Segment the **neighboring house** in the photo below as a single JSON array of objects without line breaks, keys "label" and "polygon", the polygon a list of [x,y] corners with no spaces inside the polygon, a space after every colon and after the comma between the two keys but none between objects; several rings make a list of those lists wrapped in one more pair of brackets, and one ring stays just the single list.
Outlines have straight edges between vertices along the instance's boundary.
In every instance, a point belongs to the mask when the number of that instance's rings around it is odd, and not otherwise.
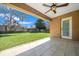
[{"label": "neighboring house", "polygon": [[4,25],[0,25],[0,32],[9,32],[10,30],[9,31],[9,26]]},{"label": "neighboring house", "polygon": [[27,28],[27,31],[31,32],[36,31],[37,31],[37,28]]},{"label": "neighboring house", "polygon": [[17,27],[16,25],[16,30],[14,31],[27,31],[27,28],[21,27],[23,26],[18,25]]},{"label": "neighboring house", "polygon": [[0,25],[0,32],[5,32],[5,26],[4,25]]},{"label": "neighboring house", "polygon": [[27,28],[25,28],[19,24],[17,22],[16,24],[10,31],[16,32],[17,31],[27,31]]},{"label": "neighboring house", "polygon": [[7,26],[5,25],[0,25],[0,32],[12,32],[23,31],[27,31],[27,28],[21,27],[23,26],[18,25],[12,28],[10,28],[10,26],[5,27]]}]

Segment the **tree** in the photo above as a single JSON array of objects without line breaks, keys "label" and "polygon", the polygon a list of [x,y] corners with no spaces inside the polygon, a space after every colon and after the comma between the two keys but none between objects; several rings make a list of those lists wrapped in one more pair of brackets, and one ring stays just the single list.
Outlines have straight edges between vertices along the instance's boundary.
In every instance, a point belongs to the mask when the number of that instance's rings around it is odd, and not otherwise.
[{"label": "tree", "polygon": [[46,28],[44,21],[40,19],[38,19],[35,24],[37,29],[40,31],[43,30],[47,29]]},{"label": "tree", "polygon": [[3,18],[4,16],[5,21],[4,26],[5,24],[5,30],[7,33],[8,29],[10,31],[14,29],[14,32],[16,30],[16,26],[19,25],[20,25],[20,24],[16,22],[16,18],[20,20],[24,20],[25,18],[24,13],[18,12],[18,11],[8,7],[6,5],[2,4],[0,4],[0,13],[4,15]]}]

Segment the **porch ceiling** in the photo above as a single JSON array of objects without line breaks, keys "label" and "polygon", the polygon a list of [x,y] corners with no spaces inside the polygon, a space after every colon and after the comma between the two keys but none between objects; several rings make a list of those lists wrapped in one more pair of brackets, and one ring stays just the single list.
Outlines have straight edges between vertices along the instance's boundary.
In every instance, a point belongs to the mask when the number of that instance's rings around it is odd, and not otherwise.
[{"label": "porch ceiling", "polygon": [[50,18],[44,14],[35,9],[28,5],[24,3],[10,3],[6,4],[6,5],[12,8],[16,9],[25,13],[30,14],[44,20],[50,20]]},{"label": "porch ceiling", "polygon": [[[58,8],[56,9],[57,13],[55,14],[51,11],[46,14],[44,13],[51,8],[47,7],[46,7],[42,5],[44,3],[25,3],[28,5],[39,11],[44,14],[51,18],[59,16],[73,11],[78,10],[79,10],[79,3],[71,3],[66,7]],[[51,5],[51,3],[47,3],[45,4]],[[60,4],[62,3],[57,3]]]}]

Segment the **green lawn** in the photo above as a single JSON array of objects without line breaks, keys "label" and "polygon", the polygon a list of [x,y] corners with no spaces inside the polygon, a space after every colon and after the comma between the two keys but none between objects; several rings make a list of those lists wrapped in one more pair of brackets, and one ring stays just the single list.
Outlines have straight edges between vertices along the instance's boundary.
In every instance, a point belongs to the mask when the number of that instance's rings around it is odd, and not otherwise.
[{"label": "green lawn", "polygon": [[0,34],[0,51],[8,48],[22,44],[31,42],[32,41],[38,40],[42,38],[48,37],[50,35],[47,33],[29,33],[25,32],[27,33],[16,33],[4,34]]}]

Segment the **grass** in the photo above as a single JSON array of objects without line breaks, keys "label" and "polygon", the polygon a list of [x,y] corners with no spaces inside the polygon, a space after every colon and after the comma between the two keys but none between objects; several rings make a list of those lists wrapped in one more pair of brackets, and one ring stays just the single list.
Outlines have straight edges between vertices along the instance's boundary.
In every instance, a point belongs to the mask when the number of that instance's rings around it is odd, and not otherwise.
[{"label": "grass", "polygon": [[4,34],[0,34],[0,51],[5,49],[10,48],[14,46],[20,45],[21,44],[28,43],[33,41],[38,40],[42,38],[48,37],[50,35],[47,33],[30,33],[24,32],[26,33],[14,33]]}]

